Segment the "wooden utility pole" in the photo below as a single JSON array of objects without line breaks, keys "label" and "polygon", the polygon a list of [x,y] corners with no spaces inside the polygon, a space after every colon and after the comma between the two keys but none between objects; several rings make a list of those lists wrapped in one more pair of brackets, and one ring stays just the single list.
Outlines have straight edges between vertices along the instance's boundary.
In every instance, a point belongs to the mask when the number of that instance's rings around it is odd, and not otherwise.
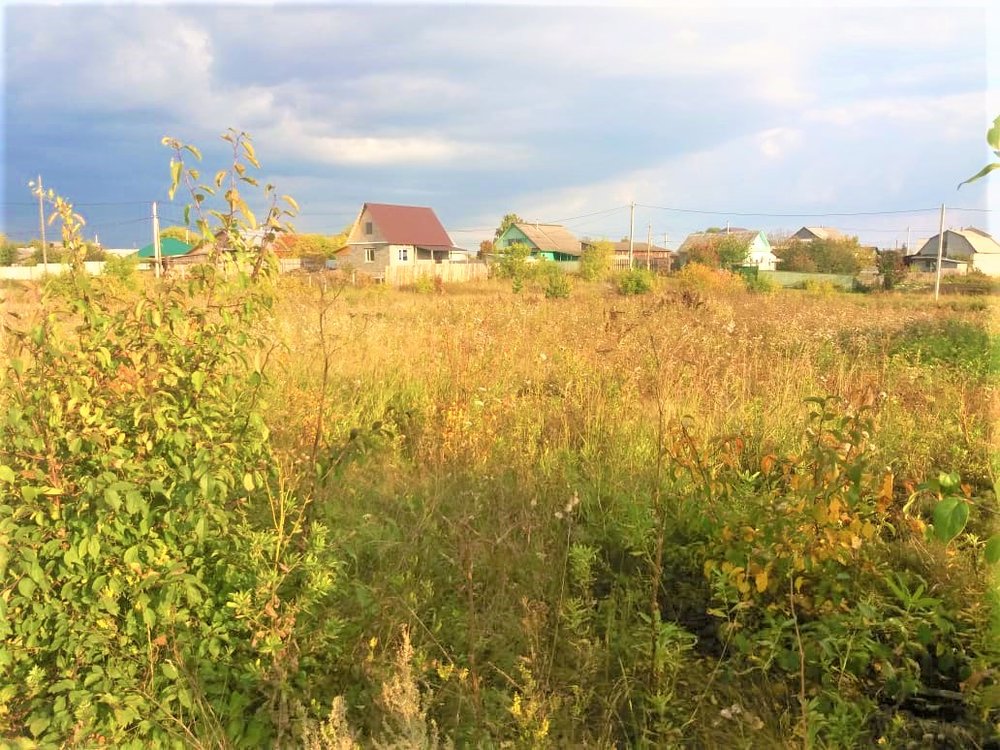
[{"label": "wooden utility pole", "polygon": [[47,274],[47,246],[45,232],[45,226],[43,200],[44,194],[41,175],[38,175],[37,192],[39,207],[39,214],[40,236],[42,248],[43,264],[43,274]]},{"label": "wooden utility pole", "polygon": [[652,226],[649,222],[648,227],[646,249],[646,270],[649,271],[651,267],[650,255],[651,249]]},{"label": "wooden utility pole", "polygon": [[635,204],[634,199],[630,204],[630,220],[629,243],[629,250],[628,254],[629,268],[631,270],[633,266],[634,240],[634,226]]},{"label": "wooden utility pole", "polygon": [[159,224],[157,210],[157,204],[154,200],[152,203],[152,224],[154,251],[154,273],[156,278],[161,277],[161,250]]},{"label": "wooden utility pole", "polygon": [[940,283],[942,272],[942,263],[944,236],[945,208],[945,204],[942,202],[940,211],[936,272],[934,298],[937,302],[940,292]]}]

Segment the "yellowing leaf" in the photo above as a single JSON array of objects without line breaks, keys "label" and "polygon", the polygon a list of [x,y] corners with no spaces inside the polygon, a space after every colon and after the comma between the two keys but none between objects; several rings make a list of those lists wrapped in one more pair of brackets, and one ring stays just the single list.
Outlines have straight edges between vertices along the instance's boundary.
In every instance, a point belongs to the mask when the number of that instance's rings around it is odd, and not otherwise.
[{"label": "yellowing leaf", "polygon": [[765,570],[756,575],[754,580],[758,593],[763,592],[767,589],[769,581],[767,571]]}]

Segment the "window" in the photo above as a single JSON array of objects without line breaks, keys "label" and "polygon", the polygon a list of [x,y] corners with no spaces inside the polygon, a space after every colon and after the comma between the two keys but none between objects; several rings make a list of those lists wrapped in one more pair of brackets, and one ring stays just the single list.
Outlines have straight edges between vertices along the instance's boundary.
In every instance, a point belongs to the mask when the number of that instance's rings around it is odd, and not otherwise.
[{"label": "window", "polygon": [[369,221],[365,223],[365,234],[369,236],[373,234],[373,222]]},{"label": "window", "polygon": [[398,248],[398,260],[402,262],[408,262],[408,246],[403,246]]},{"label": "window", "polygon": [[370,247],[365,249],[365,263],[373,263],[375,260],[375,256],[376,248]]}]

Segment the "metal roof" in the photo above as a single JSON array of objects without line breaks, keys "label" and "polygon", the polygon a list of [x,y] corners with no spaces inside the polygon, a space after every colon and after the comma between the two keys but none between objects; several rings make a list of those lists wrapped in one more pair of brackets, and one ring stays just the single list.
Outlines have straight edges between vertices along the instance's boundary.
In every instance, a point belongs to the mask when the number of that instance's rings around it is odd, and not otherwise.
[{"label": "metal roof", "polygon": [[453,242],[432,209],[425,207],[372,203],[365,203],[362,213],[366,207],[372,220],[387,243],[394,244],[419,245],[425,247],[453,248]]},{"label": "metal roof", "polygon": [[568,255],[580,256],[582,251],[580,240],[561,225],[529,223],[515,223],[514,226],[520,231],[541,251],[553,251]]},{"label": "metal roof", "polygon": [[[191,251],[193,246],[189,244],[173,238],[164,238],[160,240],[161,252],[161,257],[171,257],[185,255]],[[141,248],[138,252],[138,257],[143,258],[155,258],[155,248],[153,242]]]}]

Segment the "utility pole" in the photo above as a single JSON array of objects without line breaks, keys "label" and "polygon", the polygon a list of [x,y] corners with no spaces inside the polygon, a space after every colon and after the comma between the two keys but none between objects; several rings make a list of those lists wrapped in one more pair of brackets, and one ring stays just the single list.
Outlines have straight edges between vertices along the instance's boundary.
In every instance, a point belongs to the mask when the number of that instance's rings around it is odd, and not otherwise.
[{"label": "utility pole", "polygon": [[648,223],[648,228],[646,248],[646,270],[649,271],[651,266],[650,255],[651,249],[652,227],[651,223]]},{"label": "utility pole", "polygon": [[629,268],[631,270],[633,266],[634,240],[634,226],[635,204],[634,199],[630,204],[630,220],[629,243],[629,250],[628,254]]},{"label": "utility pole", "polygon": [[159,229],[159,223],[157,211],[157,204],[154,200],[152,203],[152,224],[154,251],[154,273],[156,278],[161,277],[161,249]]},{"label": "utility pole", "polygon": [[910,246],[910,228],[908,225],[907,229],[906,242],[905,255],[909,255],[913,253],[912,252]]},{"label": "utility pole", "polygon": [[43,264],[43,275],[47,274],[47,246],[45,234],[45,226],[44,215],[43,198],[44,194],[41,175],[38,175],[37,191],[39,206],[39,214],[40,236],[42,248]]},{"label": "utility pole", "polygon": [[937,302],[940,292],[940,283],[942,271],[941,267],[942,263],[944,236],[945,204],[942,202],[940,210],[939,228],[937,257],[935,287],[934,298]]}]

